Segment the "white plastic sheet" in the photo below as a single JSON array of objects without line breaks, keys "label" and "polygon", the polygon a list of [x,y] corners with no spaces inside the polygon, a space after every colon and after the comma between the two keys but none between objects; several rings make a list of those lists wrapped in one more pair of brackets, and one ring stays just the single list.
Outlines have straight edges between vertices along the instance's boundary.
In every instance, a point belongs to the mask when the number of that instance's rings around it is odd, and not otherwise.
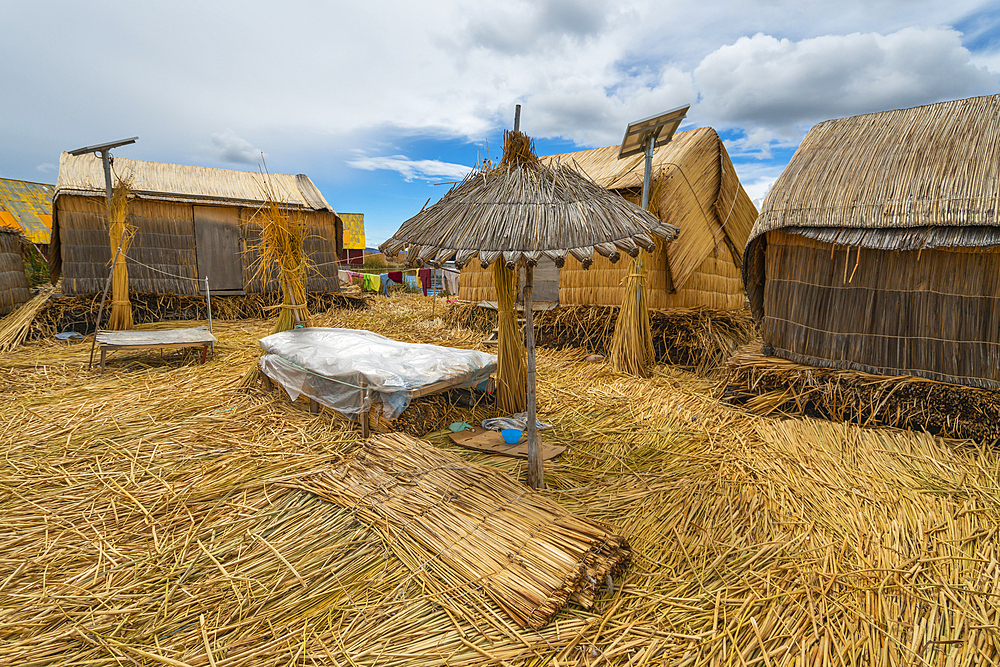
[{"label": "white plastic sheet", "polygon": [[259,343],[265,354],[259,361],[263,372],[283,385],[292,401],[303,395],[352,418],[369,410],[373,399],[381,399],[385,418],[394,420],[409,404],[413,396],[456,388],[474,387],[486,381],[496,369],[497,356],[482,352],[431,345],[399,342],[369,331],[312,327],[277,333],[261,339]]}]

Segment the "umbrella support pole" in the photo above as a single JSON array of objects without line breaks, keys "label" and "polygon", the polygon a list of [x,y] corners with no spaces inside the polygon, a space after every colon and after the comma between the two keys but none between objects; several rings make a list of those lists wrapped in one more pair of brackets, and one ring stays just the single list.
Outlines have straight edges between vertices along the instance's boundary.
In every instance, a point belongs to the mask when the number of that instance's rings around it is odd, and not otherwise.
[{"label": "umbrella support pole", "polygon": [[536,384],[535,341],[533,326],[532,292],[533,288],[533,269],[532,265],[526,265],[525,284],[523,290],[523,298],[525,314],[525,338],[527,358],[527,419],[526,430],[528,450],[528,468],[527,473],[528,485],[532,488],[537,490],[545,488],[543,463],[539,450],[537,439],[537,407]]}]

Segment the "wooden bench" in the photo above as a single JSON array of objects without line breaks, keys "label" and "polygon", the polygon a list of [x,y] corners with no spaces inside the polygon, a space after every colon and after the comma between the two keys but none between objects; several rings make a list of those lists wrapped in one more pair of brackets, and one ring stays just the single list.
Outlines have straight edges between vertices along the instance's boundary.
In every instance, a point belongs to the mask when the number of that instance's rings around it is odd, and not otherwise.
[{"label": "wooden bench", "polygon": [[178,329],[117,331],[99,331],[96,335],[96,342],[100,349],[100,361],[101,373],[105,371],[106,352],[120,350],[163,349],[195,347],[202,347],[201,363],[205,363],[209,349],[214,349],[214,343],[218,341],[205,326]]}]

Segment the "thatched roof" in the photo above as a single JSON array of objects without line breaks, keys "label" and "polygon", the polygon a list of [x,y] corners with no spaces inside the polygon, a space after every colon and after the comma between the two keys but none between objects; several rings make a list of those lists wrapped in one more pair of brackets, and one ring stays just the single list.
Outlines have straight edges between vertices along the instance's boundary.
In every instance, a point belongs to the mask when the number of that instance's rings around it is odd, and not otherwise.
[{"label": "thatched roof", "polygon": [[[140,199],[219,205],[260,205],[266,202],[263,186],[265,180],[280,204],[292,208],[334,211],[307,175],[268,174],[266,177],[259,173],[194,166],[142,161],[116,157],[113,164],[115,174],[131,176],[130,194]],[[101,158],[92,154],[74,156],[64,152],[61,157],[54,199],[66,195],[105,196],[105,179]]]},{"label": "thatched roof", "polygon": [[743,278],[756,318],[761,316],[764,275],[763,242],[765,233],[780,229],[826,243],[887,250],[912,250],[939,247],[979,247],[1000,245],[1000,95],[964,99],[827,121],[812,127],[767,196],[748,240]]},{"label": "thatched roof", "polygon": [[[677,226],[681,231],[679,238],[666,248],[670,281],[675,289],[682,288],[705,260],[721,244],[728,246],[735,266],[741,268],[743,251],[758,212],[741,184],[723,143],[714,129],[704,127],[675,134],[670,142],[656,150],[653,157],[651,208],[663,222]],[[544,163],[572,166],[601,186],[616,191],[637,202],[643,181],[644,154],[618,160],[619,146],[601,148],[542,157]]]},{"label": "thatched roof", "polygon": [[0,230],[4,227],[22,231],[30,242],[45,244],[49,243],[52,223],[51,216],[53,189],[52,185],[8,179],[0,179]]},{"label": "thatched roof", "polygon": [[[1000,94],[864,115],[822,122],[811,129],[766,198],[751,237],[776,229],[797,227],[830,230],[827,234],[841,234],[844,229],[884,230],[865,234],[857,233],[841,238],[855,245],[892,248],[923,240],[932,227],[1000,227]],[[959,236],[940,240],[950,245],[994,245],[992,236],[977,237],[975,231],[966,242]],[[895,235],[891,230],[909,230]]]},{"label": "thatched roof", "polygon": [[[622,159],[618,159],[620,145],[610,146],[540,157],[542,162],[548,164],[564,163],[572,166],[599,185],[611,190],[638,188],[642,187],[645,154],[641,153]],[[654,173],[677,163],[679,158],[710,136],[718,137],[710,126],[696,129],[675,133],[670,142],[655,149],[653,157],[653,167]]]},{"label": "thatched roof", "polygon": [[436,265],[453,259],[459,267],[477,255],[484,268],[500,257],[510,266],[522,261],[533,265],[545,255],[561,267],[569,254],[589,267],[595,250],[613,261],[619,259],[621,250],[635,257],[641,247],[651,251],[655,246],[654,236],[669,241],[676,237],[678,230],[584,177],[567,165],[546,165],[535,156],[530,140],[520,132],[508,132],[503,159],[497,165],[489,164],[474,171],[436,203],[404,222],[400,229],[379,248],[391,257],[406,249],[410,264],[430,263]]}]

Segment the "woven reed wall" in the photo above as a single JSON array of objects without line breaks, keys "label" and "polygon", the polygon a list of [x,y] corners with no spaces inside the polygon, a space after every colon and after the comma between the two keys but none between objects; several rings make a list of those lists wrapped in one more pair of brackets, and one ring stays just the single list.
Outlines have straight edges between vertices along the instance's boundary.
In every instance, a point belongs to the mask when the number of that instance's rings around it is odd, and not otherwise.
[{"label": "woven reed wall", "polygon": [[[96,293],[104,289],[112,256],[107,228],[107,211],[105,198],[96,197],[62,196],[57,199],[58,230],[64,293],[71,295]],[[129,258],[168,273],[191,278],[198,277],[192,205],[134,199],[129,202],[129,221],[138,228],[129,253]],[[200,294],[199,285],[193,281],[162,274],[138,264],[129,263],[129,290],[135,292],[189,294]]]},{"label": "woven reed wall", "polygon": [[[740,308],[744,305],[741,275],[734,263],[729,249],[725,245],[716,247],[689,277],[684,287],[671,294],[667,290],[666,252],[658,250],[646,264],[650,308],[661,309],[704,306],[709,308],[726,310]],[[614,265],[602,256],[586,271],[576,259],[568,258],[561,274],[560,305],[591,305],[620,306],[624,295],[624,281],[632,261],[627,258]]]},{"label": "woven reed wall", "polygon": [[[198,278],[197,254],[193,207],[189,204],[134,199],[129,202],[129,221],[138,228],[129,253],[129,291],[145,293],[202,294],[201,286],[196,282],[159,273],[143,265],[186,278]],[[58,198],[58,243],[64,294],[92,294],[104,290],[112,255],[107,228],[107,212],[105,198],[63,195]],[[335,214],[324,211],[302,212],[307,222],[306,251],[315,265],[324,264],[310,272],[309,290],[316,292],[338,291],[337,265],[342,245],[342,224]],[[253,246],[259,237],[259,229],[251,224],[242,231],[245,237],[244,275],[247,292],[260,293],[261,286],[251,284],[248,266],[254,258]],[[241,222],[247,222],[255,209],[243,208],[240,212]]]},{"label": "woven reed wall", "polygon": [[[683,288],[671,295],[666,288],[666,253],[661,250],[655,253],[647,266],[647,278],[650,289],[650,307],[658,309],[701,306],[723,310],[743,308],[744,300],[740,271],[735,265],[727,246],[717,246],[692,274]],[[615,264],[603,257],[595,256],[593,265],[585,271],[576,259],[569,257],[560,273],[559,304],[564,305],[589,305],[620,306],[623,296],[623,280],[632,261],[627,257]],[[474,261],[463,267],[460,280],[459,299],[465,301],[497,301],[491,272],[481,268],[479,263]]]},{"label": "woven reed wall", "polygon": [[28,279],[25,273],[21,252],[21,240],[18,233],[0,232],[0,316],[8,314],[31,298]]},{"label": "woven reed wall", "polygon": [[308,291],[319,293],[339,291],[338,265],[343,248],[343,224],[341,218],[332,212],[322,211],[312,211],[304,214],[307,222],[305,249],[311,265],[308,271]]},{"label": "woven reed wall", "polygon": [[458,296],[459,300],[476,302],[483,301],[497,302],[497,298],[492,271],[491,269],[483,269],[478,261],[474,259],[464,266],[461,271]]},{"label": "woven reed wall", "polygon": [[773,348],[776,355],[800,363],[833,368],[845,368],[886,375],[910,374],[935,380],[1000,390],[1000,249],[895,251],[836,246],[780,231],[767,232],[766,263],[761,331],[764,344]]}]

